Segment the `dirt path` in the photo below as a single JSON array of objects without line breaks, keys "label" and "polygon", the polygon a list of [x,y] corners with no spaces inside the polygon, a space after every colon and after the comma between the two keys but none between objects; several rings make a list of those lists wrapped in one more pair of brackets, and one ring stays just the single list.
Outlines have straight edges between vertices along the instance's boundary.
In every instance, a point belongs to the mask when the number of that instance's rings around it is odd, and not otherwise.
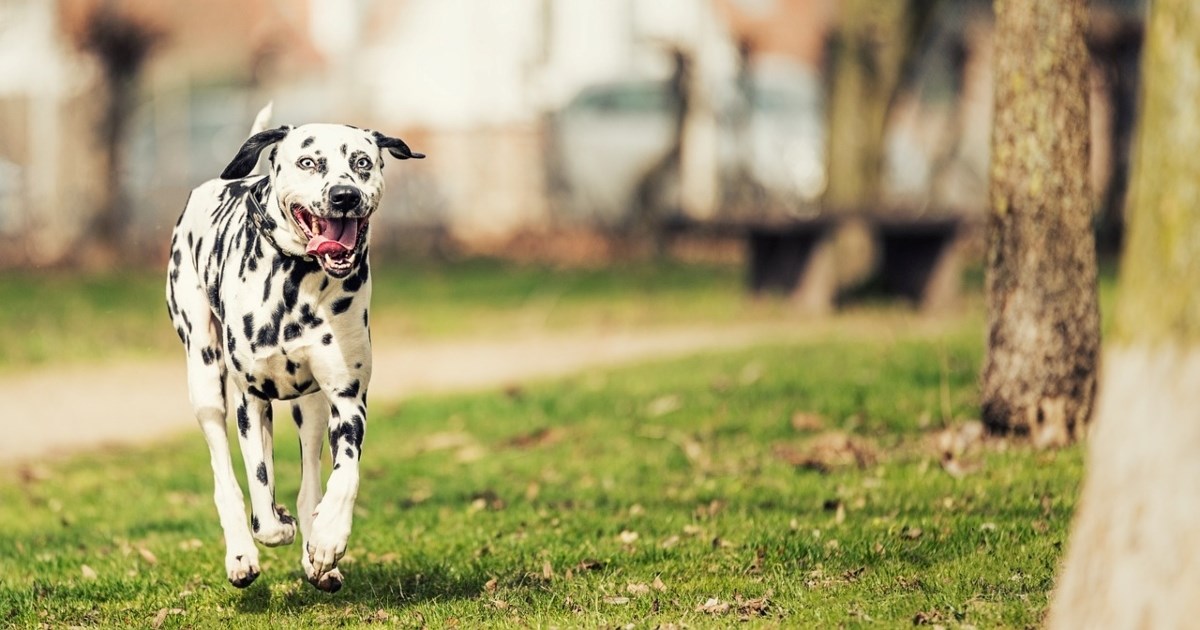
[{"label": "dirt path", "polygon": [[[677,357],[707,350],[729,349],[814,335],[815,329],[794,322],[632,331],[554,333],[495,340],[474,340],[455,342],[414,342],[376,347],[370,398],[379,403],[417,394],[483,389],[649,359]],[[195,428],[188,402],[184,365],[182,359],[46,368],[0,379],[0,400],[5,401],[4,440],[0,440],[0,462],[8,464],[109,445],[144,443]]]}]

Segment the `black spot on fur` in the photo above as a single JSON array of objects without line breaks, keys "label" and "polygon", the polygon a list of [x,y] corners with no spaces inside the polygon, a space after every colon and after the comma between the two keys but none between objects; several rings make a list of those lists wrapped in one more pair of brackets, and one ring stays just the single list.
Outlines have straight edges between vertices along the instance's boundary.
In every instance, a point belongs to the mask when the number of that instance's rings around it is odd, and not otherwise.
[{"label": "black spot on fur", "polygon": [[279,393],[276,385],[272,379],[264,379],[261,385],[261,389],[264,396],[270,399],[279,399]]},{"label": "black spot on fur", "polygon": [[260,529],[260,521],[256,515],[252,514],[251,519],[251,524],[253,532],[258,532]]},{"label": "black spot on fur", "polygon": [[302,427],[303,423],[303,415],[302,410],[299,405],[294,404],[292,407],[292,417],[295,424],[298,428]]},{"label": "black spot on fur", "polygon": [[315,140],[315,137],[309,135],[301,144],[301,148],[306,148],[312,145]]},{"label": "black spot on fur", "polygon": [[301,306],[300,321],[303,325],[316,328],[315,327],[325,322],[323,319],[317,317],[314,312],[311,304],[305,304]]},{"label": "black spot on fur", "polygon": [[243,331],[244,337],[248,340],[252,340],[254,333],[253,313],[246,313],[243,318]]},{"label": "black spot on fur", "polygon": [[[322,338],[322,344],[327,346],[331,344],[332,340],[332,334],[326,333]],[[182,335],[182,330],[181,333]]]},{"label": "black spot on fur", "polygon": [[353,300],[353,296],[346,296],[333,302],[331,309],[332,313],[336,315],[341,314],[348,310]]},{"label": "black spot on fur", "polygon": [[248,435],[249,427],[249,417],[246,403],[244,399],[238,407],[236,412],[238,428],[241,436],[245,439]]},{"label": "black spot on fur", "polygon": [[354,458],[354,450],[349,447],[348,447],[344,450],[344,454],[348,457],[352,459]]},{"label": "black spot on fur", "polygon": [[336,452],[340,446],[341,440],[346,439],[351,445],[360,450],[363,436],[364,424],[362,418],[356,415],[348,422],[342,422],[337,424],[330,432],[330,450]]},{"label": "black spot on fur", "polygon": [[182,259],[181,250],[175,249],[172,253],[172,260],[175,265],[180,265]]},{"label": "black spot on fur", "polygon": [[302,395],[307,393],[311,393],[310,391],[314,385],[314,381],[309,380],[307,381],[293,383],[295,384],[293,386],[295,391]]},{"label": "black spot on fur", "polygon": [[264,462],[260,462],[256,470],[256,477],[259,482],[264,485],[268,485],[268,481],[267,468]]},{"label": "black spot on fur", "polygon": [[354,398],[358,396],[360,387],[360,380],[355,380],[348,386],[338,392],[339,397]]},{"label": "black spot on fur", "polygon": [[283,337],[285,341],[290,341],[300,336],[303,328],[297,323],[289,323],[284,329]]},{"label": "black spot on fur", "polygon": [[295,375],[298,365],[292,361],[288,360],[285,365],[285,370],[291,375]]}]

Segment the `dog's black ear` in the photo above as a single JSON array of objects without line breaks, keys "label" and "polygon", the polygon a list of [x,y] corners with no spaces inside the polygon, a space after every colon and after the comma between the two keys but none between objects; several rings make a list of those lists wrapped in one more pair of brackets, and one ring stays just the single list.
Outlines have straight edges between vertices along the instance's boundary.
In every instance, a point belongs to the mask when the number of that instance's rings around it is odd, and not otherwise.
[{"label": "dog's black ear", "polygon": [[393,156],[399,159],[422,159],[426,156],[421,153],[414,153],[403,140],[387,136],[377,131],[371,133],[373,133],[377,146],[388,149]]},{"label": "dog's black ear", "polygon": [[268,146],[280,141],[290,132],[291,126],[284,126],[260,132],[248,138],[239,150],[237,154],[221,174],[221,179],[238,179],[248,176],[255,168],[261,151]]}]

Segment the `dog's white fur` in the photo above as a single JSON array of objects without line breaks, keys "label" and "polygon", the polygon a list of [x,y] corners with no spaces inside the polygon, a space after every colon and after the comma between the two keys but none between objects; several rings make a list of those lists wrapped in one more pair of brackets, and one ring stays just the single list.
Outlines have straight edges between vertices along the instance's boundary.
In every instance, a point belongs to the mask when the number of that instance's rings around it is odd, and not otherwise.
[{"label": "dog's white fur", "polygon": [[[383,193],[383,149],[400,158],[418,157],[401,140],[347,126],[317,124],[266,130],[270,104],[257,117],[254,131],[220,179],[207,181],[193,191],[172,236],[167,288],[168,310],[186,351],[190,400],[210,449],[215,486],[214,499],[226,542],[226,577],[237,587],[249,586],[261,571],[255,539],[268,547],[292,543],[298,526],[304,541],[301,562],[308,580],[322,590],[336,591],[344,581],[336,564],[345,551],[359,484],[359,462],[366,419],[366,393],[372,370],[368,314],[371,286],[367,253],[369,223]],[[302,452],[301,485],[297,500],[298,524],[274,498],[272,400],[291,400],[291,415],[298,427]],[[305,253],[317,220],[357,224],[357,239],[350,253],[331,256]],[[245,520],[243,495],[233,472],[226,427],[228,404],[234,408],[250,493],[251,527]],[[321,449],[327,430],[334,466],[323,495],[320,476]],[[261,151],[271,147],[268,175],[251,176]],[[334,201],[336,191],[358,193]]]}]

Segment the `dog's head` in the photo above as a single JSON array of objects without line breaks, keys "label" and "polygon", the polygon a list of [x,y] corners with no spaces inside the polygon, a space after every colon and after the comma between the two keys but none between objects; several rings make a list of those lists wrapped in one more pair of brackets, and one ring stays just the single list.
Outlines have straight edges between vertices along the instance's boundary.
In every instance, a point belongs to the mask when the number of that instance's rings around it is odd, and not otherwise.
[{"label": "dog's head", "polygon": [[297,127],[283,126],[250,136],[221,175],[222,179],[238,179],[251,174],[263,150],[269,147],[269,176],[281,212],[289,218],[290,226],[305,245],[305,253],[314,256],[331,276],[342,277],[350,273],[363,247],[370,219],[377,207],[383,192],[383,153],[385,149],[398,159],[423,158],[423,154],[412,152],[403,140],[345,125],[310,124]]}]

